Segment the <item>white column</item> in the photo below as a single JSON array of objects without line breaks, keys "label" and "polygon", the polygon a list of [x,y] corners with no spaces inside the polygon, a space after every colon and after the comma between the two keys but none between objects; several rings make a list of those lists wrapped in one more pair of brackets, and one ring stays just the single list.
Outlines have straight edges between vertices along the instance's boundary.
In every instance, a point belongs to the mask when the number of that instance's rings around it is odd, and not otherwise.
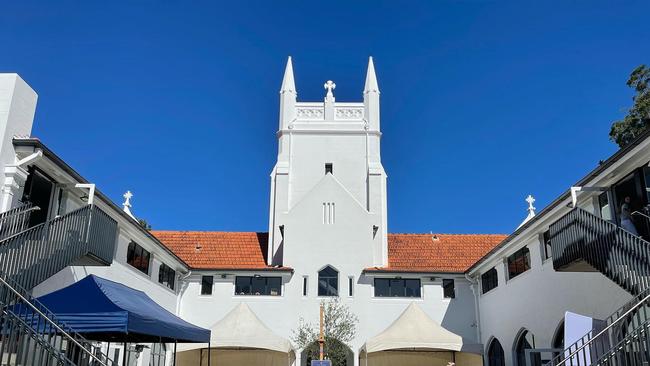
[{"label": "white column", "polygon": [[359,357],[359,352],[357,351],[353,351],[354,357],[354,359],[353,366],[360,366]]},{"label": "white column", "polygon": [[28,175],[26,170],[17,166],[7,166],[5,169],[5,180],[4,180],[1,192],[0,208],[0,212],[4,212],[14,207],[17,202],[21,187],[23,187]]}]

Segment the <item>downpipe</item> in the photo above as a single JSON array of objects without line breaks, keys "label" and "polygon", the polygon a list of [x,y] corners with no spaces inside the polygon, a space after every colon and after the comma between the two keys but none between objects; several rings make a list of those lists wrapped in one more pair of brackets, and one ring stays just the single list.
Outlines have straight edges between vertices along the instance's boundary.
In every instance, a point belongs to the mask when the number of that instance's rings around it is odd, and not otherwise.
[{"label": "downpipe", "polygon": [[481,344],[482,337],[481,330],[481,326],[479,306],[479,297],[478,280],[474,280],[466,274],[464,274],[465,279],[470,282],[470,287],[474,296],[475,308],[476,329],[477,337],[477,343]]}]

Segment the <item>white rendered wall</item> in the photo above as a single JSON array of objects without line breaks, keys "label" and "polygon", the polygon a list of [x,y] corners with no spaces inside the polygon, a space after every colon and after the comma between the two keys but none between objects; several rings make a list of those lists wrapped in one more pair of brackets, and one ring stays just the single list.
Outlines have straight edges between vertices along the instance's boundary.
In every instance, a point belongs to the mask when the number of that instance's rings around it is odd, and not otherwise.
[{"label": "white rendered wall", "polygon": [[[289,58],[280,93],[280,115],[277,162],[271,174],[268,264],[296,267],[292,260],[300,257],[303,250],[311,251],[330,247],[334,251],[333,241],[342,249],[341,242],[351,242],[364,252],[355,258],[357,270],[367,267],[387,265],[387,230],[386,175],[381,163],[380,150],[379,92],[373,64],[370,59],[362,103],[344,103],[336,101],[333,92],[334,85],[330,80],[326,84],[327,93],[322,102],[298,102],[291,60]],[[336,207],[330,215],[335,215],[337,229],[311,224],[323,220],[322,205],[329,207],[332,203]],[[326,164],[332,164],[336,184],[324,183]],[[305,206],[308,200],[310,207],[297,209],[300,205]],[[354,213],[343,206],[357,208]],[[322,239],[321,232],[327,236],[327,240]],[[316,237],[321,237],[320,241],[311,241]],[[340,225],[344,222],[349,230]],[[285,230],[284,238],[280,228]],[[323,183],[329,187],[322,188]],[[373,226],[376,232],[373,237]]]},{"label": "white rendered wall", "polygon": [[551,260],[542,261],[539,239],[535,238],[527,242],[531,257],[531,269],[506,282],[506,267],[501,261],[493,262],[498,274],[499,286],[485,294],[480,295],[479,302],[482,342],[486,351],[491,337],[496,337],[503,347],[506,358],[506,365],[513,365],[513,351],[517,336],[523,327],[534,335],[536,348],[552,348],[553,337],[564,317],[564,312],[569,311],[603,320],[632,298],[630,294],[601,274],[596,272],[587,273],[555,272]]},{"label": "white rendered wall", "polygon": [[0,212],[7,210],[13,206],[19,197],[16,192],[24,182],[20,179],[16,180],[5,176],[5,168],[16,163],[16,156],[12,142],[13,137],[18,136],[24,137],[30,136],[36,107],[37,95],[31,87],[16,74],[10,73],[8,74],[0,74],[0,186],[2,190],[0,194]]},{"label": "white rendered wall", "polygon": [[[234,296],[234,282],[235,274],[231,271],[214,272],[202,271],[193,271],[181,295],[180,316],[189,322],[208,328],[221,319],[239,303],[245,302],[266,325],[279,335],[291,340],[293,330],[297,328],[301,317],[310,322],[317,322],[318,318],[320,301],[327,298],[317,297],[317,270],[325,264],[329,263],[339,269],[339,297],[342,302],[350,307],[351,311],[359,317],[357,336],[352,343],[352,349],[358,358],[358,352],[366,340],[383,331],[402,313],[411,302],[416,302],[428,315],[448,329],[462,336],[470,342],[477,343],[474,312],[474,298],[469,283],[461,276],[447,276],[443,278],[456,278],[456,299],[443,299],[441,276],[432,281],[427,277],[422,279],[422,298],[417,299],[401,298],[375,298],[373,294],[372,279],[361,275],[359,267],[354,265],[354,259],[348,259],[352,252],[334,250],[325,257],[318,259],[315,254],[306,258],[292,276],[286,273],[282,296]],[[200,295],[200,283],[202,274],[214,275],[213,295]],[[355,275],[354,297],[348,297],[348,275]],[[309,275],[309,288],[307,297],[302,297],[302,287],[303,275]],[[266,276],[280,276],[280,274],[256,272]],[[238,272],[237,275],[253,275],[254,272]],[[402,273],[403,278],[414,277]],[[221,274],[226,274],[226,278],[221,279]]]},{"label": "white rendered wall", "polygon": [[[606,318],[621,306],[631,300],[632,296],[616,284],[598,272],[583,273],[575,272],[555,272],[551,260],[542,261],[542,249],[539,236],[554,222],[570,210],[571,199],[566,199],[541,217],[505,246],[488,257],[469,273],[474,278],[480,279],[480,275],[494,266],[497,270],[499,283],[498,287],[480,296],[479,301],[481,332],[481,337],[484,347],[488,347],[490,338],[496,337],[503,347],[506,358],[506,365],[513,365],[513,351],[515,339],[521,329],[525,328],[534,334],[536,348],[550,348],[553,337],[566,311],[601,319]],[[590,187],[609,187],[638,167],[646,165],[650,159],[650,139],[646,139],[599,174],[590,178],[584,185]],[[532,269],[506,282],[505,258],[525,245],[530,249]],[[579,193],[578,198],[578,206],[599,216],[596,206],[597,193]]]}]

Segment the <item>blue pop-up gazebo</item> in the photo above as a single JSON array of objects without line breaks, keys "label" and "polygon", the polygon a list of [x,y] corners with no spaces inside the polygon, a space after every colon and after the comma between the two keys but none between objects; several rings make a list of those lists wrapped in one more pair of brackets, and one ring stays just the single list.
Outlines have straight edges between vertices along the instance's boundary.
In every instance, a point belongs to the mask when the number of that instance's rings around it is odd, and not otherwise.
[{"label": "blue pop-up gazebo", "polygon": [[192,342],[210,342],[210,330],[198,327],[183,320],[160,306],[143,292],[115,282],[93,275],[89,275],[80,281],[36,299],[70,329],[91,340],[125,342],[179,343]]}]

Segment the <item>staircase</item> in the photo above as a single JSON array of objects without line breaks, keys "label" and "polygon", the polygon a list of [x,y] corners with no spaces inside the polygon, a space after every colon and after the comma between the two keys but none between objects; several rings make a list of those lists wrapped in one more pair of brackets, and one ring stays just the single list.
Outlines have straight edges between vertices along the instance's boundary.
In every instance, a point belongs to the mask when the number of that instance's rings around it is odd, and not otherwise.
[{"label": "staircase", "polygon": [[0,240],[0,273],[29,290],[61,270],[68,266],[77,264],[90,265],[108,265],[112,262],[117,234],[117,223],[110,216],[94,205],[88,205],[69,213],[22,231]]},{"label": "staircase", "polygon": [[64,323],[57,320],[55,315],[48,310],[16,283],[5,279],[0,276],[0,365],[40,365],[47,366],[51,365],[106,366],[117,366],[117,362],[109,358],[101,352],[101,346],[87,340],[67,327]]},{"label": "staircase", "polygon": [[550,240],[553,256],[553,266],[556,271],[598,271],[632,294],[637,295],[650,286],[650,242],[623,229],[615,224],[590,213],[580,208],[575,208],[550,226]]},{"label": "staircase", "polygon": [[635,296],[634,298],[606,319],[605,328],[595,334],[589,333],[575,343],[567,347],[563,353],[557,356],[546,365],[552,366],[559,365],[615,365],[650,365],[650,338],[647,333],[650,329],[650,243],[610,222],[579,208],[575,208],[550,226],[550,240],[553,256],[553,266],[556,271],[598,271]]},{"label": "staircase", "polygon": [[33,207],[24,206],[0,215],[0,230],[3,234],[0,240],[0,365],[93,365],[110,366],[117,365],[101,352],[101,346],[88,341],[71,330],[46,308],[30,295],[28,291],[69,265],[111,265],[117,239],[117,222],[96,206],[88,205],[30,228],[26,228]]},{"label": "staircase", "polygon": [[[565,365],[569,366],[602,365],[645,365],[641,363],[616,363],[618,359],[630,349],[638,347],[639,336],[637,330],[647,330],[650,320],[650,288],[634,298],[624,305],[605,320],[605,328],[595,333],[590,332],[574,343],[565,348],[564,352],[555,356],[546,366]],[[650,363],[650,343],[645,345],[641,344],[642,348],[639,356],[646,357],[646,361]]]}]

